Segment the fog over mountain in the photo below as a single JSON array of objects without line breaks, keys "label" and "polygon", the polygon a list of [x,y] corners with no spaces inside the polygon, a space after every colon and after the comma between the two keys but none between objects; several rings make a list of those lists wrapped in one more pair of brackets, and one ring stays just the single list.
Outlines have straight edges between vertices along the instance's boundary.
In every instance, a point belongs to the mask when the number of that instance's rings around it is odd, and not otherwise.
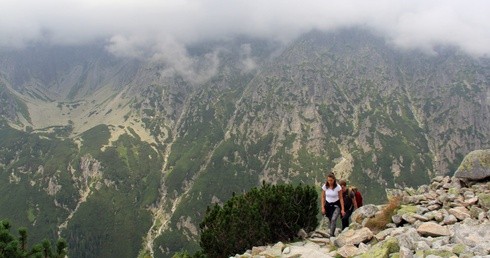
[{"label": "fog over mountain", "polygon": [[225,203],[234,193],[241,193],[263,183],[313,185],[319,192],[328,172],[332,172],[359,188],[368,203],[382,203],[388,188],[419,187],[437,176],[452,175],[466,154],[475,149],[490,149],[490,1],[266,1],[170,0],[166,1],[104,0],[0,1],[0,219],[9,218],[14,226],[27,226],[33,242],[60,237],[67,239],[70,257],[169,257],[181,250],[195,251],[199,250],[200,224],[209,205]]},{"label": "fog over mountain", "polygon": [[107,50],[119,56],[140,57],[157,57],[171,60],[175,55],[160,55],[170,49],[185,60],[185,53],[174,50],[176,46],[183,46],[205,40],[221,40],[237,35],[266,38],[286,42],[311,29],[330,31],[345,27],[362,26],[383,36],[388,43],[401,48],[419,48],[431,53],[434,47],[442,45],[455,46],[474,56],[487,56],[490,52],[490,1],[394,1],[390,0],[368,1],[353,0],[341,1],[321,1],[315,0],[287,1],[273,0],[264,2],[256,0],[240,1],[211,0],[195,1],[168,0],[164,1],[148,0],[143,1],[129,0],[89,0],[85,1],[65,0],[53,0],[43,1],[23,0],[15,1],[1,0],[2,14],[0,18],[0,47],[23,47],[36,43],[45,43],[57,45],[85,44],[97,40],[105,41]]}]

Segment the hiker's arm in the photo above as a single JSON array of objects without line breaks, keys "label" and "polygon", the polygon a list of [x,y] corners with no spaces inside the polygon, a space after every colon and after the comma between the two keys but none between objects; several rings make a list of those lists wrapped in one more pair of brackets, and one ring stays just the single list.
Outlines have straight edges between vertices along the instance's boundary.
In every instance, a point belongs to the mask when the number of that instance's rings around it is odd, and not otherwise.
[{"label": "hiker's arm", "polygon": [[321,200],[321,204],[322,212],[323,216],[326,212],[325,209],[325,190],[324,192],[322,188]]},{"label": "hiker's arm", "polygon": [[340,191],[338,192],[341,206],[341,215],[344,216],[345,216],[344,203],[342,191]]}]

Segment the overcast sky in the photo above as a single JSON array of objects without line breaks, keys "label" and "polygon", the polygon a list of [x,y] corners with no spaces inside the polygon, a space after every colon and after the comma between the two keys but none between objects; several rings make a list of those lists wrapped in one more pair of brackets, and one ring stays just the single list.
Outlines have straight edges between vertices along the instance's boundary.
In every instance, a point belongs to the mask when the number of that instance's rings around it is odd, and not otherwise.
[{"label": "overcast sky", "polygon": [[299,34],[315,28],[326,31],[331,31],[345,27],[360,25],[373,29],[385,36],[387,42],[403,48],[420,48],[429,50],[436,45],[449,45],[456,46],[475,56],[490,56],[490,1],[418,0],[401,1],[397,0],[339,0],[333,1],[321,0],[147,0],[0,0],[0,46],[21,47],[37,41],[52,44],[84,44],[96,40],[105,40],[110,51],[117,54],[136,55],[155,46],[167,47],[181,46],[202,40],[226,38],[238,34],[270,38],[287,42]]}]

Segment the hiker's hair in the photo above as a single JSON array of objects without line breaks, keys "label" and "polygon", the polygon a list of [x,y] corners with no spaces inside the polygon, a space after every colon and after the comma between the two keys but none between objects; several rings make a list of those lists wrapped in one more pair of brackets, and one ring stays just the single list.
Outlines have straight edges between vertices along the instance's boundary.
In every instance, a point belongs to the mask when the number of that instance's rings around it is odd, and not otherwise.
[{"label": "hiker's hair", "polygon": [[[334,173],[330,172],[332,173],[329,173],[327,176],[327,180],[329,177],[332,178],[334,181],[333,188],[336,188],[338,184],[337,183],[336,177],[335,177]],[[328,179],[326,183],[327,188],[331,186],[328,183]]]}]

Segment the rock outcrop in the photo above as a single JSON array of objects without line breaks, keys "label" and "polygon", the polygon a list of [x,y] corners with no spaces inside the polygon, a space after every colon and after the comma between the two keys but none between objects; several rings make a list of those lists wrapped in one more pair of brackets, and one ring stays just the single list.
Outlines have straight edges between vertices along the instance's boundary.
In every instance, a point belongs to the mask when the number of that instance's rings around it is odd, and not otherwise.
[{"label": "rock outcrop", "polygon": [[401,201],[400,205],[395,211],[382,229],[372,229],[367,227],[369,220],[379,216],[383,211],[384,206],[366,205],[353,213],[351,226],[334,237],[329,237],[327,232],[320,229],[309,234],[307,238],[302,241],[289,244],[279,243],[273,246],[265,246],[248,251],[234,257],[490,257],[490,182],[475,181],[471,186],[462,185],[460,178],[438,176],[432,180],[431,185],[423,185],[416,189],[408,188],[401,190],[390,191],[388,196],[397,196]]},{"label": "rock outcrop", "polygon": [[471,152],[467,155],[465,157],[461,164],[455,173],[454,177],[461,179],[465,182],[469,182],[482,180],[489,179],[490,181],[490,148],[485,150],[476,150]]}]

